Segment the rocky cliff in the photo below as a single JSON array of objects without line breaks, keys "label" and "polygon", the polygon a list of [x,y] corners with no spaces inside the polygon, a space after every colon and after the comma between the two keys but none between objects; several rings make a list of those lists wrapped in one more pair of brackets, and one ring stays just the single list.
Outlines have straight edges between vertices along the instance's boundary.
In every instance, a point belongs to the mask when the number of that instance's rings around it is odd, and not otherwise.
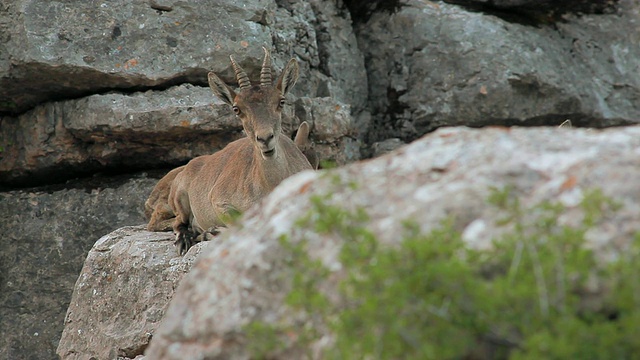
[{"label": "rocky cliff", "polygon": [[0,193],[0,226],[4,232],[0,254],[0,327],[4,335],[0,341],[0,357],[8,359],[54,359],[65,315],[74,285],[87,253],[99,237],[119,227],[143,222],[143,211],[141,205],[157,180],[143,176],[112,179],[108,181],[97,178],[92,181],[75,182],[74,187],[33,189]]},{"label": "rocky cliff", "polygon": [[[288,99],[283,124],[288,135],[305,119],[312,125],[311,136],[322,159],[342,165],[370,156],[385,153],[445,125],[483,127],[492,125],[555,126],[569,118],[576,127],[605,127],[638,124],[640,75],[638,58],[640,8],[633,0],[562,2],[498,1],[299,1],[279,0],[238,2],[218,0],[207,3],[178,1],[103,2],[19,0],[0,4],[0,190],[0,225],[5,234],[0,255],[0,328],[6,335],[0,342],[0,357],[54,359],[74,283],[90,248],[98,238],[122,226],[143,224],[142,205],[160,173],[195,156],[216,151],[242,135],[240,125],[225,106],[211,95],[206,83],[206,73],[213,70],[231,85],[234,81],[228,58],[232,53],[253,78],[257,76],[264,45],[272,49],[275,69],[279,71],[292,56],[301,63],[301,79]],[[135,345],[110,344],[101,354],[132,355],[145,348],[143,335]],[[562,144],[565,131],[551,137]],[[163,168],[152,176],[142,173]],[[446,205],[434,205],[446,213]]]}]

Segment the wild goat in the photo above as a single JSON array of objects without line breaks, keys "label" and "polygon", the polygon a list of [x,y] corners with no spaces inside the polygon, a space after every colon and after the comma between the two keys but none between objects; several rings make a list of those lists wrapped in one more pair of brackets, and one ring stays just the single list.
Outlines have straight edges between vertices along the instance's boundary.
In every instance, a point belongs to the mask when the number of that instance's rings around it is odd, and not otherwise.
[{"label": "wild goat", "polygon": [[270,192],[284,179],[300,171],[313,168],[294,142],[281,132],[281,111],[285,104],[285,97],[298,79],[299,68],[295,59],[289,60],[275,86],[272,81],[270,52],[264,47],[265,53],[260,76],[260,85],[252,85],[245,71],[230,57],[239,87],[237,93],[212,72],[208,74],[209,85],[216,96],[229,105],[240,119],[247,136],[229,144],[223,149],[211,155],[201,156],[190,161],[175,177],[170,190],[168,202],[176,216],[173,226],[180,254],[184,253],[193,245],[197,235],[224,225],[238,213],[246,210]]},{"label": "wild goat", "polygon": [[[184,165],[170,171],[161,179],[157,182],[145,204],[145,215],[148,220],[147,231],[167,231],[171,230],[175,221],[175,215],[168,201],[171,187],[175,178],[184,168]],[[303,120],[298,129],[294,141],[295,145],[300,149],[311,165],[313,169],[317,169],[319,165],[319,158],[313,146],[313,142],[309,138],[310,128],[307,122]]]}]

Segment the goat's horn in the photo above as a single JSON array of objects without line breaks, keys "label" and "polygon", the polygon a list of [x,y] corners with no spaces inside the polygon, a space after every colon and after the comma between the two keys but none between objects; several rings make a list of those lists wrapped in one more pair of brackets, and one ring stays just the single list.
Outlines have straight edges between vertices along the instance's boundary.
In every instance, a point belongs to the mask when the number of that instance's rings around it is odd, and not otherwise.
[{"label": "goat's horn", "polygon": [[263,46],[264,53],[265,53],[261,71],[260,80],[260,85],[263,86],[271,86],[272,84],[271,67],[271,63],[270,52],[264,47]]},{"label": "goat's horn", "polygon": [[251,87],[251,84],[249,79],[246,73],[235,61],[231,55],[230,54],[230,58],[232,65],[233,69],[234,69],[237,81],[240,88],[241,89],[246,89]]}]

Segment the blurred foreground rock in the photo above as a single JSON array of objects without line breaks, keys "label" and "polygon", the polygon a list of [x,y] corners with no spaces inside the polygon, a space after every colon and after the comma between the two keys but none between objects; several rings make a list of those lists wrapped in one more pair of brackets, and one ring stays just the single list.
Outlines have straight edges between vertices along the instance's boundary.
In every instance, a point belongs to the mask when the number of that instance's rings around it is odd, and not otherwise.
[{"label": "blurred foreground rock", "polygon": [[[286,233],[293,242],[306,237],[310,255],[338,273],[341,267],[337,256],[343,239],[335,235],[319,235],[296,226],[296,221],[311,209],[310,198],[315,195],[330,195],[326,202],[347,209],[365,208],[370,217],[368,228],[385,244],[398,243],[405,219],[410,219],[425,232],[440,226],[442,219],[451,218],[469,246],[484,247],[501,232],[495,225],[499,213],[486,203],[491,189],[510,186],[526,208],[545,200],[558,200],[569,209],[560,222],[570,224],[580,220],[582,214],[577,205],[586,191],[597,188],[623,205],[622,209],[598,224],[587,235],[588,244],[601,260],[627,249],[640,224],[640,126],[598,131],[546,128],[497,128],[478,130],[459,128],[441,129],[397,151],[373,160],[352,165],[326,173],[302,173],[283,182],[262,204],[245,214],[240,228],[230,231],[212,245],[211,251],[201,257],[180,285],[146,353],[148,358],[157,359],[205,358],[212,359],[245,359],[250,355],[242,327],[255,319],[270,324],[291,323],[295,314],[283,302],[293,275],[286,265],[286,253],[277,240]],[[328,337],[306,349],[296,348],[294,336],[292,345],[273,356],[279,359],[299,358],[309,351],[320,355]]]},{"label": "blurred foreground rock", "polygon": [[[152,359],[208,358],[213,359],[246,359],[249,355],[242,327],[254,320],[274,324],[292,321],[292,314],[283,301],[290,285],[291,269],[286,266],[286,255],[277,239],[285,233],[294,241],[307,238],[309,253],[339,273],[340,265],[337,256],[343,239],[335,235],[319,235],[296,226],[296,221],[311,209],[311,196],[328,195],[327,202],[347,209],[365,208],[370,217],[369,228],[384,245],[398,243],[405,219],[412,219],[425,232],[440,226],[442,220],[451,218],[469,246],[484,247],[502,231],[494,225],[499,212],[486,203],[492,188],[509,187],[526,208],[547,200],[560,201],[568,210],[559,220],[561,224],[573,224],[583,217],[578,205],[585,192],[596,188],[622,205],[621,209],[595,225],[587,234],[587,245],[595,250],[598,259],[606,260],[627,249],[640,224],[640,126],[602,130],[539,128],[494,128],[478,130],[463,128],[442,129],[396,151],[376,159],[325,172],[304,172],[285,181],[258,206],[245,213],[240,225],[212,242],[179,286],[160,326],[154,334],[145,356]],[[292,346],[276,354],[276,358],[296,358],[304,349],[297,348],[294,341]],[[99,288],[105,298],[119,298],[118,286]],[[156,268],[156,283],[147,286],[153,288],[159,285],[169,264]],[[61,344],[62,348],[75,348],[80,352],[95,351],[78,345]],[[143,275],[130,272],[121,274],[124,279],[129,275],[136,277],[128,280],[132,285]],[[111,324],[119,323],[118,314],[128,312],[123,308],[112,314]],[[120,263],[134,262],[136,258],[117,257]],[[312,345],[314,351],[321,352],[326,343]],[[139,230],[129,229],[122,233],[132,237]],[[73,303],[70,312],[81,312]],[[138,252],[131,248],[127,256]],[[168,240],[164,246],[173,248]],[[124,348],[123,343],[113,347]],[[142,305],[132,304],[132,309]]]}]

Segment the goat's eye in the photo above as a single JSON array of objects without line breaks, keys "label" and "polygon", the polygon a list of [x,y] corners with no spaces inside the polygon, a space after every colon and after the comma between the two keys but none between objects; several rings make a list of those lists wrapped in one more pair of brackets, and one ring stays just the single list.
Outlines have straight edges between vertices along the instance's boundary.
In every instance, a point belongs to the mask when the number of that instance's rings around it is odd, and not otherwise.
[{"label": "goat's eye", "polygon": [[232,108],[234,113],[237,115],[241,114],[240,113],[240,109],[236,106],[233,106]]},{"label": "goat's eye", "polygon": [[280,107],[284,107],[285,103],[285,99],[284,98],[280,100],[279,105]]}]

